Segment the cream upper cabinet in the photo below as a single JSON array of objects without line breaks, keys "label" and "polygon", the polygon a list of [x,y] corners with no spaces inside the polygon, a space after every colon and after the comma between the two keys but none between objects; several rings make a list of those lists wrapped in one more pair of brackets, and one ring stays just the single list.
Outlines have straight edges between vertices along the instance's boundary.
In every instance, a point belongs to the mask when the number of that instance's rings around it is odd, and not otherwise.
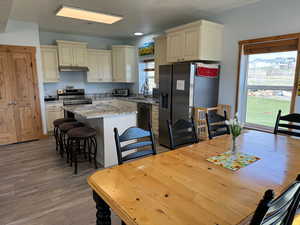
[{"label": "cream upper cabinet", "polygon": [[176,62],[182,60],[183,54],[182,56],[183,49],[184,37],[184,33],[181,31],[177,32],[173,32],[168,34],[167,37],[167,61],[170,62]]},{"label": "cream upper cabinet", "polygon": [[159,85],[159,66],[168,64],[167,59],[167,39],[166,35],[164,35],[154,38],[155,42],[155,49],[154,53],[155,65],[155,81],[156,85]]},{"label": "cream upper cabinet", "polygon": [[112,46],[112,54],[113,76],[113,82],[124,82],[133,83],[137,81],[138,68],[137,61],[137,50],[135,46],[128,46],[118,45],[116,46]]},{"label": "cream upper cabinet", "polygon": [[42,66],[44,79],[44,83],[57,82],[59,82],[60,76],[59,78],[58,63],[58,56],[57,47],[55,46],[41,46],[41,50]]},{"label": "cream upper cabinet", "polygon": [[112,80],[112,65],[111,61],[112,55],[110,50],[104,50],[88,49],[88,65],[89,71],[87,74],[87,82],[111,82]]},{"label": "cream upper cabinet", "polygon": [[87,65],[87,43],[76,42],[66,41],[61,41],[57,40],[59,57],[59,65],[62,66],[73,66],[86,67]]},{"label": "cream upper cabinet", "polygon": [[203,60],[220,61],[222,56],[223,27],[223,25],[204,20],[200,20],[195,22],[174,28],[170,29],[166,31],[167,35],[167,62],[177,62],[188,61]]}]

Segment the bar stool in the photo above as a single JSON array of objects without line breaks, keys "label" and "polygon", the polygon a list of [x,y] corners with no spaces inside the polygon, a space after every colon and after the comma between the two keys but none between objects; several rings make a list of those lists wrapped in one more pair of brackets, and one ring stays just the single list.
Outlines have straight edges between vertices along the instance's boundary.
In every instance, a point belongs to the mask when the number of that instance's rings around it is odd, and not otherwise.
[{"label": "bar stool", "polygon": [[56,150],[58,153],[60,145],[59,138],[60,133],[59,126],[64,123],[67,122],[74,122],[77,120],[73,118],[59,118],[61,119],[57,119],[53,121],[54,131],[54,135],[56,143]]},{"label": "bar stool", "polygon": [[[86,160],[86,153],[88,153],[88,158],[90,163],[91,162],[93,157],[95,169],[97,169],[97,163],[96,161],[97,149],[96,130],[92,128],[88,127],[80,127],[69,130],[67,133],[68,135],[68,143],[70,154],[70,161],[71,159],[70,166],[74,161],[74,173],[77,174],[78,168],[78,155],[83,152],[80,150],[83,150],[84,157]],[[81,145],[81,142],[83,142],[83,145]],[[83,149],[80,147],[83,146]]]},{"label": "bar stool", "polygon": [[82,127],[86,125],[82,123],[77,121],[72,121],[74,122],[66,122],[62,124],[59,126],[60,134],[59,138],[60,146],[60,151],[61,157],[63,157],[65,152],[67,153],[67,164],[69,161],[69,153],[67,143],[67,132],[72,129],[79,127]]}]

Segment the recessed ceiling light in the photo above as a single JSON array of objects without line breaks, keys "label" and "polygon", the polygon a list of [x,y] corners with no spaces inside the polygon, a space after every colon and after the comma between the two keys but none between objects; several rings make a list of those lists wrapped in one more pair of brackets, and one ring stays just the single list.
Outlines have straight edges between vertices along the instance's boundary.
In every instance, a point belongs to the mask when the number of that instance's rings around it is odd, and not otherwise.
[{"label": "recessed ceiling light", "polygon": [[145,33],[139,32],[135,32],[134,35],[137,36],[141,36]]},{"label": "recessed ceiling light", "polygon": [[71,18],[83,20],[91,21],[95,22],[108,24],[112,24],[123,19],[123,17],[106,14],[95,12],[77,8],[65,6],[61,6],[57,11],[56,16],[66,17]]}]

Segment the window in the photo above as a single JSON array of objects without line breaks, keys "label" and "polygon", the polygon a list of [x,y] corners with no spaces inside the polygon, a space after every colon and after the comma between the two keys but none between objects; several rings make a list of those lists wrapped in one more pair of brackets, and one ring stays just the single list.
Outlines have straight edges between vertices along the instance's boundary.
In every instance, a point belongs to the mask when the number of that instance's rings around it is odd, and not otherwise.
[{"label": "window", "polygon": [[257,127],[262,126],[260,127],[270,128],[274,127],[278,110],[282,110],[283,115],[288,114],[290,111],[292,94],[294,82],[295,72],[297,57],[297,51],[291,51],[287,52],[268,53],[250,55],[248,56],[247,74],[245,89],[244,122],[250,126]]},{"label": "window", "polygon": [[238,80],[236,105],[241,119],[247,127],[265,130],[273,130],[275,123],[277,114],[279,109],[285,114],[294,112],[296,98],[298,86],[298,78],[299,62],[297,59],[299,52],[299,40],[300,34],[291,34],[272,37],[249,40],[239,42],[240,50],[238,74]]},{"label": "window", "polygon": [[144,69],[145,75],[145,80],[147,79],[148,81],[149,91],[152,92],[152,89],[156,87],[155,80],[155,64],[154,59],[150,59],[148,60],[144,60],[145,65]]}]

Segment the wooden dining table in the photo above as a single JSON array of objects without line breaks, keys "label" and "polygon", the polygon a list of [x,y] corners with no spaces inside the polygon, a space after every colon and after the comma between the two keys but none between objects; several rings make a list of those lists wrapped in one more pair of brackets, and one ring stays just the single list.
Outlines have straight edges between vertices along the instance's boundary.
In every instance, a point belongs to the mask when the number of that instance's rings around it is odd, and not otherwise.
[{"label": "wooden dining table", "polygon": [[233,171],[207,161],[207,158],[223,153],[231,149],[231,137],[226,135],[175,150],[140,159],[118,166],[98,171],[88,178],[88,182],[93,191],[93,196],[96,203],[97,213],[96,217],[97,225],[110,225],[110,208],[128,225],[232,225],[241,224],[249,219],[255,210],[266,189],[273,189],[277,195],[282,192],[296,177],[300,170],[300,139],[256,131],[244,131],[237,139],[237,149],[241,152],[259,157],[259,160],[237,171]]}]

